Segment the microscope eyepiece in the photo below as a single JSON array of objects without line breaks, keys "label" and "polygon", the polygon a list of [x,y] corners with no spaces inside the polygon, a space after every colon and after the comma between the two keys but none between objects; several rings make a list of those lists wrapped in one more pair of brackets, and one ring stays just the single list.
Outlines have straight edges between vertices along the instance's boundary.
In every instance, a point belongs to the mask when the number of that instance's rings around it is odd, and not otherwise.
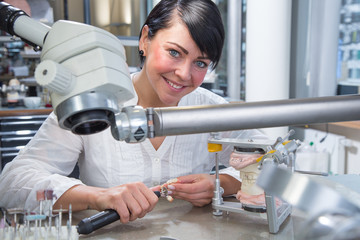
[{"label": "microscope eyepiece", "polygon": [[[43,26],[34,20],[26,21],[28,23],[32,22],[34,24],[27,28],[22,29],[18,27],[15,27],[15,22],[23,16],[28,19],[31,19],[27,13],[22,10],[15,7],[9,4],[4,2],[0,2],[0,30],[4,31],[8,33],[12,36],[17,36],[21,38],[21,40],[34,47],[34,50],[40,50],[43,42],[46,36],[46,34],[49,28],[47,26]],[[40,30],[32,32],[32,28],[37,29],[40,25]],[[38,35],[35,37],[31,34]]]},{"label": "microscope eyepiece", "polygon": [[0,29],[12,35],[16,35],[16,34],[13,27],[15,22],[18,17],[24,15],[28,16],[25,12],[9,4],[4,2],[0,2]]}]

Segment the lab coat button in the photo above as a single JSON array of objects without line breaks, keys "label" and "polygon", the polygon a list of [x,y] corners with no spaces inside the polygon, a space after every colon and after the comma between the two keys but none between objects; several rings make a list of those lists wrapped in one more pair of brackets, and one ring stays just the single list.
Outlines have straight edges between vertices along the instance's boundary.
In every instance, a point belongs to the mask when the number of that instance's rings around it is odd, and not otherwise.
[{"label": "lab coat button", "polygon": [[159,163],[160,161],[160,159],[158,158],[154,158],[155,163]]},{"label": "lab coat button", "polygon": [[153,184],[153,186],[158,186],[160,183],[156,181],[154,181]]}]

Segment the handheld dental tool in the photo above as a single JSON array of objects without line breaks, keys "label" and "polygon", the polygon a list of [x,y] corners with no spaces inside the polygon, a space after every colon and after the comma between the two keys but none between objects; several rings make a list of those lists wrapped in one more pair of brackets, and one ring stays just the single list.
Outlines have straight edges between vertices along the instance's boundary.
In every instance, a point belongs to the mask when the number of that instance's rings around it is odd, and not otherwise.
[{"label": "handheld dental tool", "polygon": [[[109,209],[98,213],[88,218],[85,218],[81,220],[77,226],[77,230],[79,234],[89,234],[94,231],[105,226],[114,222],[120,219],[120,217],[118,213],[114,210],[113,209]],[[161,194],[158,190],[153,192],[160,198]]]}]

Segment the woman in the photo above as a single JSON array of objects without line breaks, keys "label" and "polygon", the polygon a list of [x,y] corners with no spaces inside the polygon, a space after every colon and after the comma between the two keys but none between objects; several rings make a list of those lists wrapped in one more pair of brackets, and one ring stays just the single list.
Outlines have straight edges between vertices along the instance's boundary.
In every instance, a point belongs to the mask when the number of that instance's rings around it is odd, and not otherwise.
[{"label": "woman", "polygon": [[[157,137],[138,144],[129,144],[114,140],[109,129],[96,134],[85,136],[78,136],[62,129],[58,125],[55,115],[52,113],[32,140],[12,162],[8,164],[1,175],[0,194],[3,196],[0,201],[0,206],[13,207],[36,208],[36,189],[53,189],[57,197],[54,208],[66,207],[71,203],[74,211],[91,208],[97,210],[114,209],[119,213],[122,224],[142,217],[153,209],[158,200],[153,191],[159,189],[159,185],[170,179],[178,177],[178,182],[169,187],[171,195],[175,198],[187,200],[196,206],[203,206],[211,202],[214,188],[214,177],[208,174],[214,165],[214,156],[207,152],[207,140],[210,134],[198,134],[183,136]],[[141,105],[143,108],[227,103],[224,99],[204,89],[199,88],[209,67],[216,67],[220,57],[224,39],[224,31],[220,14],[215,4],[210,0],[162,0],[151,12],[142,28],[139,41],[139,52],[143,65],[141,71],[131,76],[137,96],[125,105]],[[235,194],[242,184],[236,179],[237,172],[233,173],[227,168],[221,176],[221,182],[226,194]],[[262,136],[258,131],[241,131],[223,134],[223,136],[244,138]],[[77,161],[80,169],[80,180],[66,177],[72,170]],[[232,149],[226,148],[220,154],[220,159],[227,164]]]}]

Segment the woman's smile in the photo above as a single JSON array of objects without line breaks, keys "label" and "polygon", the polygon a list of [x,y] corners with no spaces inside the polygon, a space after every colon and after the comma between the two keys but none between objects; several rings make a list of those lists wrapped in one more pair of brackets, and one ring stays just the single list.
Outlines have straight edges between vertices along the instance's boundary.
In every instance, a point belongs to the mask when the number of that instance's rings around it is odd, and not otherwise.
[{"label": "woman's smile", "polygon": [[169,80],[165,78],[164,78],[166,83],[170,86],[171,89],[178,91],[186,87],[181,85],[180,85]]}]

